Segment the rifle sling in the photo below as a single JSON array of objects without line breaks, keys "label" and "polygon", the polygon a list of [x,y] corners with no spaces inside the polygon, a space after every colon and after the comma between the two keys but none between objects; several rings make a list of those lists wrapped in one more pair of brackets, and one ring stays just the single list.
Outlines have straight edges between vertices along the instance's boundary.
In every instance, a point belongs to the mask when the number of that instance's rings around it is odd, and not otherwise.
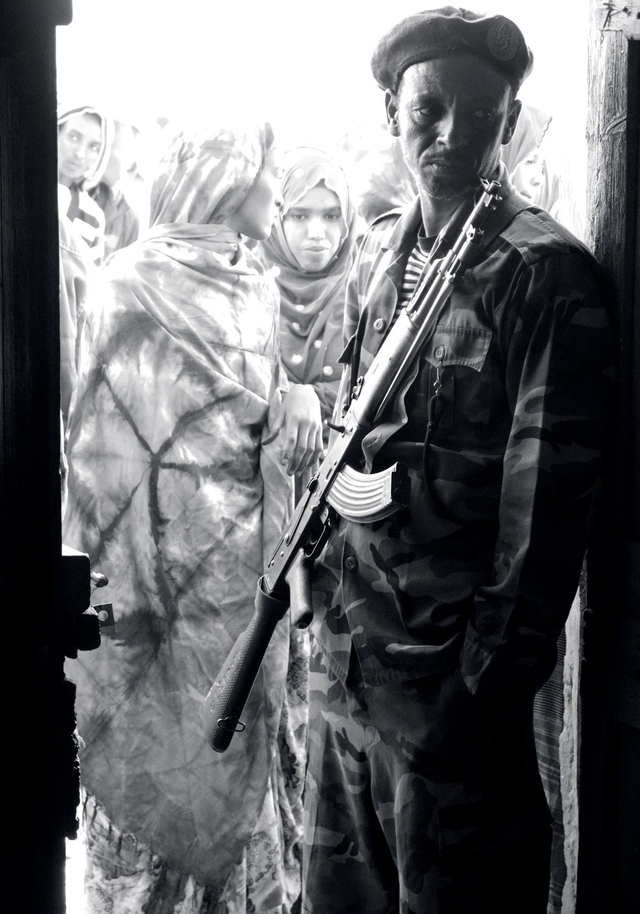
[{"label": "rifle sling", "polygon": [[[519,213],[531,207],[531,203],[515,191],[503,199],[498,207],[489,215],[485,227],[481,245],[481,249],[486,248],[511,222]],[[355,335],[351,339],[341,357],[341,361],[350,361],[350,383],[349,390],[352,394],[357,382],[357,369],[360,359],[360,353],[366,327],[366,314],[367,306],[365,306],[357,326]]]},{"label": "rifle sling", "polygon": [[[384,443],[374,458],[376,469],[381,470],[397,462],[403,463],[407,466],[422,470],[423,466],[425,440],[416,441],[398,440],[392,436],[390,440]],[[515,191],[500,202],[499,206],[489,216],[485,225],[480,250],[485,249],[502,233],[519,213],[531,207],[531,203]],[[359,355],[359,348],[357,344],[363,334],[359,323],[352,369]],[[436,314],[431,318],[435,327],[440,314]]]}]

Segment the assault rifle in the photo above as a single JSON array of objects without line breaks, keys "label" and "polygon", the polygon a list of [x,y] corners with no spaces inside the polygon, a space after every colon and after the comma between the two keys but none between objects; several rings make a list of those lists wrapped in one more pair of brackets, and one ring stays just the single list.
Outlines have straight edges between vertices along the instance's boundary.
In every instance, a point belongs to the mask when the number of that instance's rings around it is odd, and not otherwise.
[{"label": "assault rifle", "polygon": [[254,613],[246,630],[238,638],[201,707],[200,720],[209,745],[217,752],[225,752],[234,734],[246,728],[240,718],[276,625],[291,606],[295,612],[297,626],[306,627],[312,619],[311,576],[313,564],[339,517],[365,524],[389,516],[408,503],[409,481],[406,467],[397,463],[380,473],[359,473],[349,464],[361,458],[361,444],[400,388],[405,377],[435,329],[435,320],[451,293],[453,282],[473,259],[482,242],[487,220],[502,199],[498,194],[500,183],[482,180],[481,195],[471,211],[457,212],[436,241],[427,269],[406,309],[402,310],[364,377],[359,378],[352,392],[351,401],[340,425],[331,425],[336,432],[318,471],[310,480],[258,584]]}]

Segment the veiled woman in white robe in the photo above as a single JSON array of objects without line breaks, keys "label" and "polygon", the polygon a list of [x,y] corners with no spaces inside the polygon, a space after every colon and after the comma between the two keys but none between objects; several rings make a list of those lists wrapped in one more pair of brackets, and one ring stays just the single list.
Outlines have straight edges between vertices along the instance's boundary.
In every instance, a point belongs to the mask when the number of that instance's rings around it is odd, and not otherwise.
[{"label": "veiled woman in white robe", "polygon": [[232,646],[252,614],[257,580],[282,528],[291,496],[291,480],[281,462],[281,444],[268,427],[286,389],[278,346],[278,296],[273,281],[238,233],[225,225],[246,198],[264,168],[272,138],[268,124],[243,130],[209,130],[178,135],[167,152],[151,194],[151,228],[139,242],[111,256],[89,301],[81,355],[78,397],[69,438],[69,493],[64,542],[89,554],[93,568],[110,579],[99,600],[113,602],[116,630],[103,629],[102,646],[68,663],[67,676],[77,683],[82,782],[87,792],[88,896],[91,911],[168,913],[289,912],[299,892],[297,846],[300,837],[306,703],[306,642],[282,620],[245,713],[246,729],[221,756],[207,746],[198,721],[198,708]]}]

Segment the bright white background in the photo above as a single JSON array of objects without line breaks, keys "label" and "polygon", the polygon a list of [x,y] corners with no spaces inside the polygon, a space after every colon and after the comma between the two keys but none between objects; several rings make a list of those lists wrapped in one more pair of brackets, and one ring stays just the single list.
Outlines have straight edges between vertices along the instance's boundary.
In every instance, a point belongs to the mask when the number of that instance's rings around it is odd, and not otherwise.
[{"label": "bright white background", "polygon": [[[383,120],[382,94],[370,76],[369,59],[377,38],[394,23],[417,10],[444,5],[423,0],[320,0],[316,3],[291,0],[74,0],[74,22],[58,29],[58,80],[60,100],[106,106],[114,116],[144,123],[159,117],[172,118],[196,112],[212,118],[228,105],[270,119],[286,142],[331,142],[344,133],[372,130]],[[520,25],[537,61],[534,71],[521,92],[522,99],[554,115],[556,125],[572,135],[576,129],[583,133],[586,87],[587,1],[583,0],[498,0],[494,3],[466,1],[468,8],[508,15]]]}]

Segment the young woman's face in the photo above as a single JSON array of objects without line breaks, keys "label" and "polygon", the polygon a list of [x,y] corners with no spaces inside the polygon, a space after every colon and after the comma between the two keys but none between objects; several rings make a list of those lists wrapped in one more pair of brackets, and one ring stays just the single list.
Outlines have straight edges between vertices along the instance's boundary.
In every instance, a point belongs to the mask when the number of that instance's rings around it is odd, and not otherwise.
[{"label": "young woman's face", "polygon": [[85,114],[80,116],[72,117],[63,122],[58,132],[58,170],[60,183],[69,186],[80,180],[89,172],[99,156],[102,143],[102,129],[98,118],[91,114]]},{"label": "young woman's face", "polygon": [[237,210],[227,219],[226,224],[235,231],[257,240],[264,240],[269,236],[281,202],[280,193],[281,180],[284,172],[281,162],[282,158],[277,149],[272,148],[269,152],[263,169],[252,189]]},{"label": "young woman's face", "polygon": [[289,209],[283,218],[283,227],[285,238],[294,257],[301,269],[307,272],[318,272],[324,270],[334,257],[347,230],[337,195],[326,187],[319,185],[310,190],[304,197]]}]

